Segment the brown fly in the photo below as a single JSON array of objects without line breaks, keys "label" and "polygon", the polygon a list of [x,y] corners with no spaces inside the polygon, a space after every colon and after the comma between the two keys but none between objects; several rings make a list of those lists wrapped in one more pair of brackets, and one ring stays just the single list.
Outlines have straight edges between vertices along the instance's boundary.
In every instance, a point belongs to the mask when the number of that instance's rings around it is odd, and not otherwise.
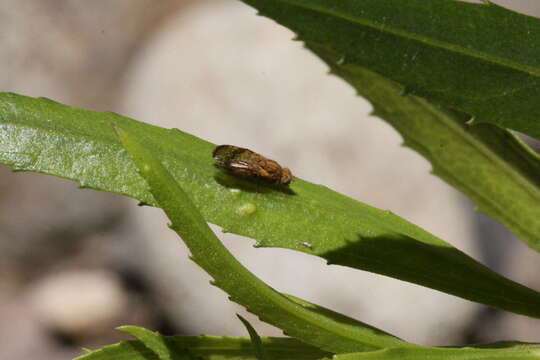
[{"label": "brown fly", "polygon": [[234,175],[240,177],[261,179],[275,184],[288,185],[291,181],[293,176],[290,170],[282,167],[275,161],[267,158],[248,149],[243,148],[231,145],[220,145],[215,148],[213,152],[216,167],[224,169]]}]

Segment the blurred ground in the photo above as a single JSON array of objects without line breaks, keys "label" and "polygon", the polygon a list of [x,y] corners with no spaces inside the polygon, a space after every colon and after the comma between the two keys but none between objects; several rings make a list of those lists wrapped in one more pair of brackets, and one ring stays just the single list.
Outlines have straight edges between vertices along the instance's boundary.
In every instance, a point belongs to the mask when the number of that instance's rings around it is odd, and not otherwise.
[{"label": "blurred ground", "polygon": [[[364,202],[390,210],[423,227],[513,279],[539,289],[536,264],[539,258],[496,224],[472,212],[470,204],[436,177],[429,175],[429,164],[410,150],[400,147],[401,138],[381,120],[367,116],[371,107],[338,79],[327,75],[325,66],[291,39],[294,35],[264,18],[254,16],[254,10],[233,1],[65,0],[0,1],[0,91],[12,91],[34,96],[43,96],[76,106],[119,112],[156,125],[178,128],[215,143],[230,143],[248,147],[288,165],[299,177],[328,186]],[[14,173],[3,167],[0,172],[0,319],[0,358],[25,359],[39,354],[41,359],[69,359],[80,353],[80,347],[96,347],[122,338],[111,330],[120,324],[137,324],[165,332],[189,334],[246,335],[234,314],[244,310],[229,302],[221,291],[208,285],[208,277],[187,259],[187,251],[164,225],[166,221],[157,209],[135,207],[135,202],[109,194],[77,189],[74,183],[42,175]],[[535,340],[539,322],[499,312],[423,288],[375,275],[324,264],[320,259],[279,249],[252,249],[253,240],[220,233],[225,243],[248,267],[274,287],[350,315],[412,341],[427,344],[449,344],[506,339]],[[506,1],[516,9],[539,13],[540,6],[534,1]],[[250,318],[262,335],[280,335],[280,331]]]}]

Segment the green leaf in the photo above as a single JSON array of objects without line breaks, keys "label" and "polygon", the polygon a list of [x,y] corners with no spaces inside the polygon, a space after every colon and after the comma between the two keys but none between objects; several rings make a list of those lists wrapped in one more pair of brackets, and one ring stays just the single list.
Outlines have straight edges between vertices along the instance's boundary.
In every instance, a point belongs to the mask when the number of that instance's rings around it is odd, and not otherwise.
[{"label": "green leaf", "polygon": [[215,279],[213,284],[228,293],[232,300],[242,305],[265,321],[282,329],[288,334],[327,351],[338,352],[364,351],[391,346],[408,346],[405,342],[374,328],[350,319],[334,318],[325,313],[301,305],[271,288],[242,266],[222,244],[212,231],[189,197],[153,153],[136,140],[132,133],[120,128],[114,127],[123,146],[137,167],[139,173],[146,181],[152,195],[171,221],[170,227],[179,235],[189,248],[193,260]]},{"label": "green leaf", "polygon": [[[249,338],[242,338],[204,336],[164,336],[167,346],[175,352],[180,352],[187,348],[190,353],[204,360],[257,360]],[[261,340],[265,350],[272,360],[314,360],[319,359],[330,354],[291,338],[275,338],[263,337]],[[139,341],[126,341],[111,345],[102,348],[80,356],[75,360],[158,360],[156,354]]]},{"label": "green leaf", "polygon": [[492,122],[501,126],[511,128],[540,139],[540,108],[538,101],[540,94],[540,48],[537,44],[540,37],[540,20],[510,11],[493,4],[474,4],[451,0],[242,0],[291,30],[311,49],[322,49],[333,58],[332,67],[343,69],[349,72],[362,71],[366,68],[406,86],[407,92],[430,99],[448,107],[472,115],[477,122]]},{"label": "green leaf", "polygon": [[117,329],[135,337],[139,340],[159,358],[159,360],[196,360],[189,352],[188,350],[184,349],[175,350],[170,348],[164,336],[141,327],[131,326],[122,326]]},{"label": "green leaf", "polygon": [[257,360],[265,360],[268,358],[267,357],[264,350],[261,339],[251,324],[244,318],[241,315],[237,314],[237,316],[246,328],[248,332],[251,339],[251,342],[254,349],[255,355]]},{"label": "green leaf", "polygon": [[475,348],[471,347],[463,348],[438,348],[432,347],[406,348],[393,348],[364,353],[353,353],[333,356],[333,360],[436,360],[491,360],[495,359],[508,360],[536,360],[540,359],[540,345],[524,344],[518,346],[503,348]]},{"label": "green leaf", "polygon": [[443,241],[390,212],[382,211],[339,194],[325,187],[294,178],[289,193],[240,179],[223,178],[221,173],[214,167],[211,155],[214,145],[178,130],[168,130],[138,122],[113,113],[100,113],[73,108],[44,99],[35,99],[18,95],[0,93],[0,163],[11,165],[14,169],[46,173],[81,182],[84,187],[123,194],[150,204],[155,203],[144,182],[121,147],[109,124],[114,123],[133,134],[147,148],[159,156],[161,161],[190,196],[207,221],[220,225],[227,231],[257,239],[260,246],[287,248],[322,257],[333,263],[370,271],[408,281],[510,311],[540,318],[540,294],[500,276]]}]

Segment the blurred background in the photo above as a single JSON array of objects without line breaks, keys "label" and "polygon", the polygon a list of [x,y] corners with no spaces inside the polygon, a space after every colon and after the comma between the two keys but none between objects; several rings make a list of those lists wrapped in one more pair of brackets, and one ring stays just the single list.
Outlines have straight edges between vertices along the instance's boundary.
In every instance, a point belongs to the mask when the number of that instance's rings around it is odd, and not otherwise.
[{"label": "blurred background", "polygon": [[[293,34],[236,0],[199,0],[1,0],[0,11],[0,90],[47,97],[66,104],[102,111],[112,111],[164,127],[176,127],[217,144],[235,144],[253,149],[290,167],[297,176],[327,186],[366,203],[392,211],[421,226],[513,280],[540,290],[538,271],[539,257],[497,224],[477,213],[465,198],[430,173],[430,165],[414,152],[401,146],[400,136],[381,120],[368,116],[371,106],[342,81],[326,74],[328,68],[293,39]],[[126,338],[112,329],[123,324],[141,325],[168,334],[247,335],[234,313],[246,313],[223,293],[208,284],[209,277],[187,258],[187,250],[166,226],[166,220],[158,209],[136,207],[135,201],[110,194],[78,189],[74,183],[38,174],[12,173],[7,167],[0,168],[0,359],[68,359],[81,354],[81,347],[94,348]],[[538,341],[539,321],[505,313],[414,285],[357,270],[327,265],[320,259],[282,249],[253,249],[254,241],[213,229],[241,261],[273,287],[349,315],[411,341],[427,345],[444,345],[512,339]],[[539,1],[509,0],[496,2],[533,15],[540,15]],[[282,332],[246,314],[262,336],[280,336]]]}]

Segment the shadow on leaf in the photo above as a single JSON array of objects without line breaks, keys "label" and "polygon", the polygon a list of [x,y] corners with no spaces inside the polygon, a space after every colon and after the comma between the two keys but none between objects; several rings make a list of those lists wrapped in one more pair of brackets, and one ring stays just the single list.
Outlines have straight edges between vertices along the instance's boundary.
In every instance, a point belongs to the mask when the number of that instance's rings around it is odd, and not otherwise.
[{"label": "shadow on leaf", "polygon": [[288,195],[295,195],[297,194],[286,185],[275,184],[259,178],[251,178],[247,179],[236,177],[219,170],[214,174],[214,179],[221,185],[228,188],[235,188],[247,192],[264,194],[265,193],[279,192]]},{"label": "shadow on leaf", "polygon": [[318,255],[327,259],[329,264],[343,265],[384,275],[428,287],[469,300],[486,304],[509,311],[537,317],[538,313],[534,310],[523,311],[526,309],[533,309],[540,304],[540,293],[510,280],[498,274],[452,246],[429,244],[401,234],[389,232],[387,235],[374,237],[360,237],[355,241],[349,242],[347,246]]}]

